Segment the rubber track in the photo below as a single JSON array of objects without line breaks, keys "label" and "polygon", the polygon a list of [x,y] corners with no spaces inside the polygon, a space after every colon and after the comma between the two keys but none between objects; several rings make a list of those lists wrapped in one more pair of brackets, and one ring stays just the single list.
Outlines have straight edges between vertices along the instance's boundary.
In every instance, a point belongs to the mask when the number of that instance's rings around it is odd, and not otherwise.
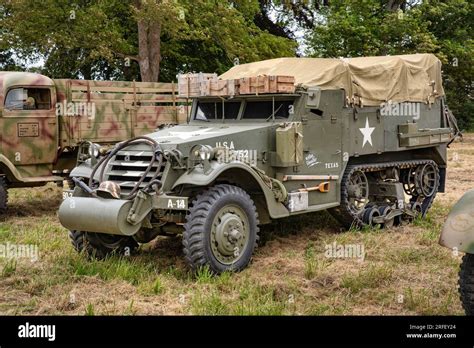
[{"label": "rubber track", "polygon": [[[431,163],[438,169],[437,164],[431,160],[412,160],[408,161],[400,161],[379,163],[373,164],[348,165],[344,173],[341,183],[341,205],[331,210],[332,215],[343,225],[348,228],[352,226],[357,227],[361,227],[365,225],[360,216],[353,213],[349,208],[348,180],[354,171],[359,170],[365,173],[375,172],[384,169],[392,167],[396,167],[400,169],[414,168],[420,165]],[[436,190],[427,203],[427,207],[424,212],[424,216],[433,203],[437,190]],[[439,169],[438,171],[438,179],[439,177]]]}]

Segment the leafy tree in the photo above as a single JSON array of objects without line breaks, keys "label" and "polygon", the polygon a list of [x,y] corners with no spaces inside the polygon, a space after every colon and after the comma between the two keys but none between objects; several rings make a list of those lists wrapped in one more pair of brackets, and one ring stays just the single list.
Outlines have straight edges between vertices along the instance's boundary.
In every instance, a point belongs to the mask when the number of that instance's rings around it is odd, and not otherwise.
[{"label": "leafy tree", "polygon": [[[9,71],[22,70],[23,67],[17,64],[15,61],[13,52],[9,48],[7,42],[3,39],[5,31],[5,29],[0,26],[0,71]],[[0,22],[4,18],[5,12],[4,8],[2,4],[0,4]]]},{"label": "leafy tree", "polygon": [[417,10],[417,15],[420,21],[427,23],[427,28],[437,40],[437,48],[433,51],[443,62],[444,85],[449,106],[460,122],[460,127],[467,129],[474,129],[474,103],[473,99],[474,75],[474,41],[473,37],[474,11],[474,2],[465,0],[430,0],[422,3]]},{"label": "leafy tree", "polygon": [[369,0],[362,1],[354,0],[332,0],[329,6],[322,7],[318,18],[307,41],[309,55],[320,57],[347,57],[406,54],[426,52],[436,54],[443,64],[444,85],[448,103],[460,122],[460,126],[466,128],[474,128],[472,93],[474,70],[473,22],[473,2],[466,0],[449,0],[401,1],[391,0],[387,1]]},{"label": "leafy tree", "polygon": [[6,3],[3,8],[4,15],[0,19],[0,24],[4,31],[1,35],[15,51],[30,56],[46,56],[46,72],[85,77],[95,76],[108,77],[122,76],[132,78],[138,69],[131,67],[138,64],[142,81],[157,81],[162,69],[166,80],[172,79],[177,72],[197,67],[207,71],[216,70],[220,72],[230,67],[237,57],[240,63],[286,55],[294,55],[296,43],[286,38],[274,36],[255,25],[254,18],[259,12],[259,2],[255,0],[223,1],[209,0],[188,0],[176,1],[154,0],[107,0],[95,2],[84,0],[46,0],[42,2],[31,0],[17,0]]},{"label": "leafy tree", "polygon": [[18,65],[13,57],[13,53],[9,51],[5,50],[5,51],[0,52],[0,71],[22,71],[25,69],[22,65]]}]

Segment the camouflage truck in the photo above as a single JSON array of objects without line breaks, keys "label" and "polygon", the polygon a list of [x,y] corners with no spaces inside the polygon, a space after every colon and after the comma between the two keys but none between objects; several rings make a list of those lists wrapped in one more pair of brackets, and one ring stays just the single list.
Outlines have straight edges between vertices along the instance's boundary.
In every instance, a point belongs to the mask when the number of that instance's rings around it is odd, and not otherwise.
[{"label": "camouflage truck", "polygon": [[61,79],[54,80],[39,74],[20,72],[0,72],[0,213],[5,212],[7,205],[7,188],[28,187],[41,186],[48,182],[60,182],[76,164],[78,154],[97,151],[98,144],[105,145],[151,132],[161,125],[185,120],[185,109],[179,108],[183,101],[178,99],[173,84],[108,81],[96,81]]},{"label": "camouflage truck", "polygon": [[425,216],[438,191],[444,192],[446,173],[446,147],[455,135],[454,118],[447,110],[441,79],[441,64],[435,56],[427,54],[346,59],[283,58],[235,66],[219,78],[234,82],[239,86],[246,81],[264,81],[269,77],[293,75],[296,87],[293,93],[267,93],[267,89],[249,88],[255,93],[235,93],[231,96],[205,96],[193,98],[190,122],[121,143],[103,156],[95,166],[90,160],[81,163],[70,173],[78,184],[59,208],[59,220],[68,230],[73,245],[77,251],[101,258],[110,253],[128,253],[159,235],[182,234],[184,256],[191,269],[207,266],[214,272],[242,269],[248,265],[259,235],[259,225],[291,216],[327,210],[346,227],[369,225],[387,227],[412,221],[418,215]]},{"label": "camouflage truck", "polygon": [[459,291],[462,305],[467,315],[474,315],[474,188],[465,193],[461,198],[454,206],[448,216],[443,228],[440,239],[440,244],[451,249],[456,257],[460,251],[466,254],[462,258],[461,268],[459,274]]}]

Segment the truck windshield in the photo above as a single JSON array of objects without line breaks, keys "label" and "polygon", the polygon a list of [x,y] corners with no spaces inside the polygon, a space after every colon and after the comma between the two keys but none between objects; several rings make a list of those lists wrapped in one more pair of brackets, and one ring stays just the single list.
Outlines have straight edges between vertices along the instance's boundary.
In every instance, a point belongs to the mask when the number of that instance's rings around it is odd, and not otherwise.
[{"label": "truck windshield", "polygon": [[241,102],[239,101],[223,101],[219,100],[217,101],[199,101],[197,105],[196,113],[194,119],[197,120],[209,121],[212,120],[218,120],[222,119],[223,106],[224,108],[224,119],[237,119],[239,113]]},{"label": "truck windshield", "polygon": [[47,110],[51,109],[51,97],[49,88],[14,88],[9,91],[6,97],[5,102],[5,108],[11,110]]},{"label": "truck windshield", "polygon": [[276,119],[285,119],[289,117],[289,115],[293,113],[293,100],[275,100],[274,103],[270,100],[268,101],[248,101],[245,107],[245,110],[243,115],[243,119],[267,119],[272,118],[273,114]]}]

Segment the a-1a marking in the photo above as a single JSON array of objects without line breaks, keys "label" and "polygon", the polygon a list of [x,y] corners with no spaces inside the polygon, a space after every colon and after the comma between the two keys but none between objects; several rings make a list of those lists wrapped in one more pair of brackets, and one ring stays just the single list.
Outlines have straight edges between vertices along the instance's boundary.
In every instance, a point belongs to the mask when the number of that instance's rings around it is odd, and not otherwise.
[{"label": "a-1a marking", "polygon": [[170,196],[163,194],[164,195],[160,195],[153,197],[156,201],[155,205],[156,205],[158,209],[173,210],[187,210],[188,208],[188,199],[187,197],[177,196]]},{"label": "a-1a marking", "polygon": [[185,209],[186,207],[185,200],[183,199],[168,199],[168,201],[167,208],[172,209]]}]

